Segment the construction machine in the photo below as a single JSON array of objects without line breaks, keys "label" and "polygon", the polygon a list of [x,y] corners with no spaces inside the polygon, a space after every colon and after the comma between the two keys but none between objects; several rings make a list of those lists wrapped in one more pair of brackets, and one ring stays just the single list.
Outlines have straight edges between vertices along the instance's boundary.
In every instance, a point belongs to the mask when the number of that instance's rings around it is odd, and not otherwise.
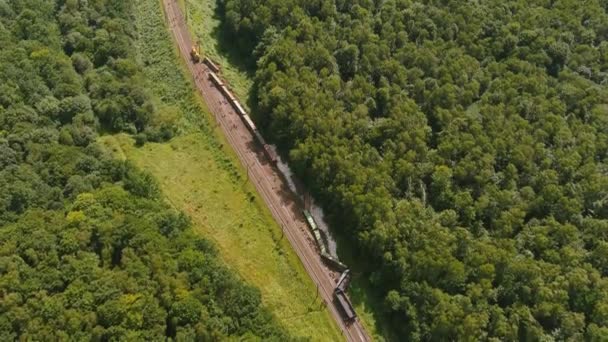
[{"label": "construction machine", "polygon": [[193,63],[199,63],[201,59],[200,53],[199,52],[196,46],[192,46],[192,48],[190,52],[191,60],[192,58]]}]

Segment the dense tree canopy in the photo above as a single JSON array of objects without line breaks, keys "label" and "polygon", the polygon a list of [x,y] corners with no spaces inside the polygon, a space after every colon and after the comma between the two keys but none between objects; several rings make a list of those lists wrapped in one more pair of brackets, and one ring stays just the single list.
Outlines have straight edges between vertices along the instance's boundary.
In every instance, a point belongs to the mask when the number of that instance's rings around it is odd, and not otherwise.
[{"label": "dense tree canopy", "polygon": [[172,131],[171,126],[159,127],[149,125],[155,114],[151,99],[144,89],[140,68],[130,56],[131,37],[130,2],[119,0],[80,1],[15,0],[7,2],[0,0],[0,165],[0,340],[94,340],[107,341],[222,340],[230,338],[285,340],[289,338],[262,306],[259,291],[243,283],[222,265],[210,243],[193,233],[188,218],[164,205],[154,180],[125,162],[115,160],[95,143],[99,129],[122,130],[167,138]]},{"label": "dense tree canopy", "polygon": [[608,93],[608,2],[603,0],[485,0],[481,1],[371,0],[224,0],[225,27],[257,57],[256,97],[258,121],[290,157],[293,167],[322,201],[339,229],[352,237],[368,264],[373,283],[385,298],[385,311],[397,333],[411,340],[487,340],[608,339]]}]

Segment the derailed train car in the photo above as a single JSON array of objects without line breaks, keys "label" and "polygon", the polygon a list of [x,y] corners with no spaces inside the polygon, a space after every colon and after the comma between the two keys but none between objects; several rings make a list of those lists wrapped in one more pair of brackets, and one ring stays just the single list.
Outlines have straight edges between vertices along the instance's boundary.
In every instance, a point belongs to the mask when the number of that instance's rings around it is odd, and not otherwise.
[{"label": "derailed train car", "polygon": [[350,279],[350,272],[347,268],[341,275],[337,283],[337,285],[334,291],[334,299],[340,310],[346,322],[349,323],[353,322],[357,316],[352,304],[348,298],[345,293],[348,283]]},{"label": "derailed train car", "polygon": [[313,217],[308,210],[303,209],[302,212],[311,231],[312,232],[319,250],[321,257],[324,261],[327,264],[333,268],[341,272],[348,270],[348,267],[330,254],[328,252],[324,242],[322,238],[321,232],[316,223]]},{"label": "derailed train car", "polygon": [[321,257],[326,264],[342,273],[337,283],[334,293],[334,302],[340,310],[346,323],[350,323],[354,322],[357,316],[353,307],[345,292],[348,285],[350,271],[347,266],[329,254],[322,239],[320,231],[312,215],[305,208],[302,212],[310,229],[313,234],[316,243],[319,249]]},{"label": "derailed train car", "polygon": [[313,217],[312,216],[309,211],[304,209],[302,212],[311,231],[315,240],[316,244],[319,249],[321,256],[326,255],[328,255],[327,250],[325,244],[322,239],[321,233],[316,224]]},{"label": "derailed train car", "polygon": [[343,272],[349,269],[348,268],[348,267],[337,259],[331,256],[330,254],[326,253],[321,253],[321,256],[324,261],[329,265],[338,271]]},{"label": "derailed train car", "polygon": [[356,313],[350,301],[343,290],[337,286],[334,292],[334,301],[337,305],[340,310],[346,323],[351,323],[355,321],[357,317]]}]

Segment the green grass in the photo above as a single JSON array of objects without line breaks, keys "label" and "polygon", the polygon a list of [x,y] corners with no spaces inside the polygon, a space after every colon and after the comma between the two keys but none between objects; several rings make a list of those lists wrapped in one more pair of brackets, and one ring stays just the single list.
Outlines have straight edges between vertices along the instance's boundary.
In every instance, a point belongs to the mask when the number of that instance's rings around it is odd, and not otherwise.
[{"label": "green grass", "polygon": [[123,155],[138,167],[151,173],[158,181],[165,196],[172,206],[183,211],[191,218],[196,231],[213,241],[218,248],[221,258],[246,281],[258,287],[261,291],[264,304],[293,335],[307,336],[316,341],[340,340],[341,336],[329,313],[322,305],[321,299],[316,297],[316,289],[288,242],[266,208],[240,170],[236,175],[226,171],[231,165],[227,162],[217,161],[215,147],[209,146],[203,133],[192,133],[174,139],[166,144],[149,143],[140,148],[134,147],[132,139],[125,135],[105,136],[100,141],[119,156]]},{"label": "green grass", "polygon": [[177,209],[183,211],[191,217],[194,229],[216,244],[221,258],[246,281],[260,289],[263,303],[288,330],[294,336],[308,337],[315,341],[342,340],[340,332],[328,311],[316,294],[316,288],[270,213],[249,182],[235,155],[213,123],[213,119],[190,81],[164,24],[161,3],[156,0],[135,0],[134,5],[139,36],[135,45],[138,61],[145,66],[144,73],[149,82],[148,87],[154,97],[159,116],[175,118],[179,125],[179,135],[167,143],[148,143],[139,149],[135,147],[132,138],[124,134],[103,136],[99,140],[101,145],[112,151],[117,158],[130,160],[138,167],[151,173],[157,179],[168,202]]}]

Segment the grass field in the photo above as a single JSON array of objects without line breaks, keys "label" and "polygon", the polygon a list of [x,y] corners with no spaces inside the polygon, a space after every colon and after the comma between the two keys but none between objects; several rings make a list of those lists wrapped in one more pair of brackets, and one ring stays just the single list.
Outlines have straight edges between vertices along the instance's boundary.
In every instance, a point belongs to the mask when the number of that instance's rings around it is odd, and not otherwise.
[{"label": "grass field", "polygon": [[246,280],[261,290],[264,303],[290,332],[297,336],[307,336],[316,341],[341,340],[340,334],[327,310],[321,306],[321,300],[316,298],[316,289],[291,248],[287,239],[282,237],[281,231],[261,202],[254,194],[254,189],[240,173],[226,172],[226,164],[217,161],[215,148],[208,145],[202,133],[191,133],[174,139],[170,142],[162,144],[150,143],[140,148],[135,148],[131,138],[126,135],[107,136],[102,138],[102,143],[115,152],[117,156],[123,155],[138,167],[151,173],[159,182],[164,194],[172,206],[185,212],[191,218],[196,231],[215,242],[223,260]]},{"label": "grass field", "polygon": [[[249,70],[244,59],[224,38],[222,31],[220,30],[221,24],[217,11],[217,0],[180,0],[180,4],[188,13],[188,23],[190,30],[200,43],[201,49],[204,54],[219,62],[224,77],[229,82],[240,99],[246,103],[253,83],[252,79],[253,75],[251,70]],[[355,276],[350,286],[349,293],[359,317],[374,340],[380,341],[384,339],[382,335],[387,338],[391,335],[376,317],[381,299],[374,297],[367,281]],[[343,242],[341,250],[348,249]],[[344,255],[347,261],[351,259],[349,255]],[[347,250],[344,254],[350,254]]]},{"label": "grass field", "polygon": [[101,144],[113,152],[116,157],[129,160],[140,168],[149,172],[157,179],[168,202],[177,209],[183,211],[191,217],[194,229],[216,244],[221,258],[246,281],[260,289],[263,303],[294,336],[308,337],[315,341],[341,340],[340,332],[326,308],[322,307],[315,287],[278,226],[246,177],[234,153],[212,123],[212,117],[195,91],[189,79],[164,24],[160,0],[134,0],[139,38],[135,46],[139,62],[145,66],[144,73],[149,82],[148,87],[156,99],[155,104],[162,116],[176,118],[180,129],[179,135],[166,143],[148,143],[140,148],[135,147],[133,139],[124,134],[103,136],[99,139]]}]

